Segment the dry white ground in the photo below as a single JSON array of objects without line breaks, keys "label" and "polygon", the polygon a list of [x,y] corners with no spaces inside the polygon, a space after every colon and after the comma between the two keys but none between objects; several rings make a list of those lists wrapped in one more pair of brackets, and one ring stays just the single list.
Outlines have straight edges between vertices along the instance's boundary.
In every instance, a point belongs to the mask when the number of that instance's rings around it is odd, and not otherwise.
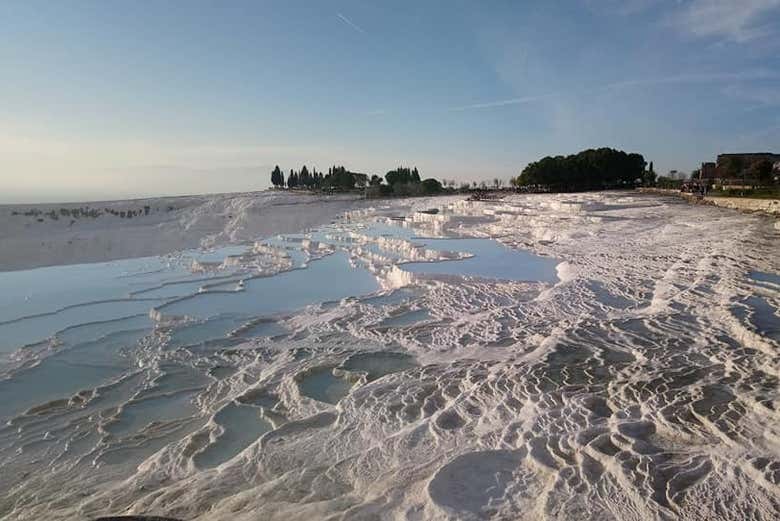
[{"label": "dry white ground", "polygon": [[279,233],[295,232],[328,222],[346,210],[361,204],[358,197],[350,195],[322,196],[297,193],[267,191],[257,192],[143,199],[107,202],[0,205],[0,270],[24,269],[52,265],[104,261],[161,254],[184,249],[247,240]]}]

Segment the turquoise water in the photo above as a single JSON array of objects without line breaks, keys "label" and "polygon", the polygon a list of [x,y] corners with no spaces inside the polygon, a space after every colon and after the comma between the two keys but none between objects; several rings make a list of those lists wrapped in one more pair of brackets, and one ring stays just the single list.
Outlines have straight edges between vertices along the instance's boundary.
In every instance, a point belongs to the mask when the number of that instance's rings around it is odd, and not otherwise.
[{"label": "turquoise water", "polygon": [[25,345],[41,341],[52,336],[58,332],[77,325],[110,321],[141,314],[148,313],[149,308],[162,300],[153,300],[149,301],[125,299],[121,300],[80,304],[49,315],[39,315],[0,324],[0,353],[7,353]]},{"label": "turquoise water", "polygon": [[780,340],[780,318],[774,308],[768,303],[766,299],[756,296],[747,297],[744,302],[749,311],[749,321],[757,333],[773,339]]},{"label": "turquoise water", "polygon": [[216,423],[222,427],[223,431],[216,441],[194,457],[197,467],[206,468],[215,467],[229,460],[258,439],[263,434],[272,429],[272,425],[261,417],[261,409],[250,405],[238,404],[231,402],[216,414],[214,419]]},{"label": "turquoise water", "polygon": [[[152,345],[163,354],[187,346],[193,356],[204,356],[252,337],[273,338],[291,333],[273,318],[318,302],[333,305],[346,297],[362,297],[366,305],[395,307],[410,303],[417,295],[413,287],[375,296],[381,288],[375,276],[364,267],[350,265],[348,249],[353,242],[329,239],[346,231],[328,226],[307,236],[337,246],[337,252],[312,261],[300,248],[305,234],[276,237],[264,242],[286,250],[298,268],[269,277],[246,278],[241,291],[235,291],[239,273],[221,271],[212,275],[194,274],[188,270],[191,259],[213,262],[248,251],[249,245],[235,245],[204,252],[184,252],[175,256],[134,259],[0,273],[0,355],[7,356],[26,344],[31,354],[42,349],[45,356],[37,363],[14,371],[0,383],[0,398],[0,421],[49,401],[68,398],[81,391],[93,389],[138,370],[138,360],[156,356],[141,349],[143,343]],[[397,237],[434,250],[468,252],[475,257],[456,261],[404,263],[403,268],[418,273],[440,273],[501,279],[555,281],[555,260],[507,248],[489,239],[429,239],[416,237],[413,229],[376,222],[353,230],[364,235]],[[176,376],[182,369],[165,368],[162,373],[173,372],[154,386],[156,395],[130,401],[109,430],[123,436],[143,427],[151,419],[193,410],[191,401],[206,380],[182,380]],[[335,376],[331,367],[316,369],[298,381],[301,394],[326,403],[336,403],[351,390],[354,379]],[[366,374],[368,381],[413,366],[415,362],[401,353],[369,353],[348,357],[341,369]],[[379,327],[406,327],[432,318],[426,309],[395,310]],[[230,431],[217,449],[210,449],[202,463],[212,465],[244,444]],[[197,321],[155,331],[155,322],[149,318],[153,308],[165,316],[189,316]],[[237,370],[221,361],[201,374],[229,376]],[[756,316],[774,332],[774,325],[761,308]],[[259,420],[248,430],[266,428]],[[53,337],[53,347],[38,343]],[[231,407],[222,414],[227,417],[237,412]],[[0,369],[12,359],[0,358]],[[370,249],[381,253],[381,249],[371,244]]]},{"label": "turquoise water", "polygon": [[242,292],[215,292],[203,293],[161,306],[158,310],[166,315],[185,316],[197,318],[206,318],[213,315],[216,309],[223,313],[237,313],[263,315],[295,310],[318,302],[339,300],[351,296],[367,295],[378,290],[379,286],[375,277],[365,269],[351,267],[348,262],[347,254],[339,252],[321,259],[312,261],[307,268],[282,273],[272,277],[255,278],[247,281]]},{"label": "turquoise water", "polygon": [[[344,251],[309,262],[308,267],[273,276],[247,279],[242,291],[198,291],[203,286],[236,279],[234,274],[203,275],[190,273],[187,268],[191,257],[212,262],[247,251],[247,245],[227,247],[208,252],[186,252],[170,259],[162,257],[120,260],[111,262],[51,267],[0,273],[0,353],[7,356],[26,345],[31,356],[40,349],[46,356],[37,363],[16,370],[0,381],[0,399],[0,411],[0,421],[52,400],[68,399],[78,392],[102,386],[134,370],[142,337],[154,343],[155,324],[149,317],[151,308],[160,307],[164,312],[185,313],[197,318],[199,322],[177,326],[170,331],[170,339],[158,349],[173,350],[181,347],[222,342],[233,331],[247,325],[240,333],[243,337],[284,335],[288,331],[272,320],[252,322],[259,316],[294,310],[315,303],[375,293],[379,288],[376,278],[365,269],[352,267]],[[185,413],[194,394],[177,385],[172,385],[170,391],[176,394],[131,402],[109,429],[125,435],[143,426],[135,423],[181,408]],[[308,258],[304,251],[289,249],[290,255],[299,267]],[[0,368],[13,366],[10,358],[0,359]],[[40,342],[54,338],[53,348]],[[282,241],[290,248],[296,242]]]},{"label": "turquoise water", "polygon": [[140,314],[148,313],[149,309],[170,299],[194,293],[202,286],[225,279],[229,276],[224,273],[217,275],[192,274],[188,269],[191,259],[199,258],[220,260],[231,254],[246,250],[247,246],[228,246],[208,252],[186,251],[174,257],[150,257],[120,260],[108,262],[46,267],[27,270],[0,272],[0,353],[7,353],[25,345],[44,340],[64,329],[85,323],[109,321]]},{"label": "turquoise water", "polygon": [[171,348],[175,348],[199,344],[210,340],[214,340],[226,337],[231,332],[247,321],[247,318],[233,315],[221,315],[209,319],[203,322],[188,324],[178,327],[171,333],[171,337],[167,344]]},{"label": "turquoise water", "polygon": [[240,331],[239,335],[244,338],[259,337],[273,337],[290,333],[287,329],[276,321],[261,321],[251,325]]},{"label": "turquoise water", "polygon": [[423,309],[419,310],[409,311],[387,318],[380,323],[380,326],[387,327],[402,327],[411,325],[423,321],[431,319],[431,314],[426,310]]},{"label": "turquoise water", "polygon": [[188,256],[200,262],[222,262],[229,256],[236,256],[244,254],[251,250],[251,246],[247,245],[230,245],[207,251],[194,251],[189,253]]},{"label": "turquoise water", "polygon": [[[356,229],[359,233],[372,237],[391,237],[403,239],[431,250],[468,253],[474,256],[466,259],[431,262],[415,262],[403,264],[403,269],[416,273],[424,273],[469,276],[504,280],[558,282],[556,267],[559,261],[522,250],[511,249],[492,239],[472,238],[432,238],[420,237],[413,228],[399,226],[383,223],[374,223],[368,226]],[[376,244],[370,244],[364,247],[369,251],[383,255],[393,260],[400,260],[401,256],[397,253],[385,250]]]},{"label": "turquoise water", "polygon": [[192,416],[197,411],[193,401],[198,392],[198,389],[188,389],[168,394],[148,397],[133,401],[123,407],[118,421],[109,425],[106,430],[116,436],[121,437],[133,435],[154,422],[167,422]]},{"label": "turquoise water", "polygon": [[0,272],[0,323],[30,315],[53,312],[75,303],[126,298],[136,289],[155,285],[171,278],[189,276],[188,272],[180,266],[157,257],[150,257],[109,262],[47,267],[29,270]]},{"label": "turquoise water", "polygon": [[387,306],[398,305],[408,301],[413,298],[416,294],[414,290],[410,288],[400,288],[388,293],[363,299],[362,302],[373,306]]},{"label": "turquoise water", "polygon": [[[348,357],[339,367],[320,367],[312,369],[303,374],[298,376],[297,381],[301,394],[318,401],[331,404],[336,404],[350,392],[358,375],[365,374],[367,383],[385,376],[418,366],[413,357],[405,353],[380,351],[373,352],[358,353]],[[345,373],[354,373],[353,378]]]},{"label": "turquoise water", "polygon": [[762,282],[766,282],[778,285],[780,285],[780,274],[775,274],[763,272],[756,271],[752,271],[748,273],[748,277],[755,281]]},{"label": "turquoise water", "polygon": [[46,402],[55,398],[67,398],[82,390],[88,390],[119,376],[130,369],[130,360],[119,355],[119,349],[132,347],[150,330],[139,330],[113,333],[99,339],[77,344],[56,355],[46,358],[34,367],[18,372],[11,378],[0,381],[0,396],[10,399],[0,399],[0,419],[23,412],[29,408]]},{"label": "turquoise water", "polygon": [[198,292],[203,287],[207,287],[210,289],[221,283],[228,285],[233,286],[239,281],[241,277],[233,275],[225,275],[227,276],[196,277],[181,281],[167,282],[161,285],[136,291],[131,295],[136,298],[160,298],[165,299],[181,297]]},{"label": "turquoise water", "polygon": [[504,280],[558,282],[556,267],[559,261],[551,258],[542,257],[526,251],[511,249],[492,239],[465,239],[420,239],[416,241],[433,250],[463,252],[471,253],[475,256],[465,259],[436,262],[418,262],[403,264],[402,269],[416,273],[424,273],[469,276]]},{"label": "turquoise water", "polygon": [[298,379],[298,386],[301,394],[305,396],[324,403],[335,404],[349,392],[354,384],[344,378],[333,375],[333,367],[315,368]]}]

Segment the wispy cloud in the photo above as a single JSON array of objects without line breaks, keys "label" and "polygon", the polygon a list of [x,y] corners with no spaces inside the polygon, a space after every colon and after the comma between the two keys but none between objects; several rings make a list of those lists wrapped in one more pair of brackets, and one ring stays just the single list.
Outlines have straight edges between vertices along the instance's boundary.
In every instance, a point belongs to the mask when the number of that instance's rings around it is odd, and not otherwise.
[{"label": "wispy cloud", "polygon": [[[635,78],[613,82],[580,91],[581,92],[596,92],[617,89],[628,89],[636,87],[649,87],[693,83],[721,83],[736,82],[742,84],[755,81],[780,79],[780,72],[765,69],[731,72],[704,72],[672,75],[649,78]],[[553,93],[483,102],[444,108],[445,112],[458,112],[531,104],[563,97],[568,93],[560,92],[551,92]],[[739,91],[746,99],[750,94],[754,97],[753,101],[761,101],[768,104],[776,101],[778,96],[772,89],[748,91],[744,89]],[[384,114],[386,111],[372,111],[371,115]],[[736,95],[738,92],[727,92]]]},{"label": "wispy cloud", "polygon": [[780,0],[693,0],[682,9],[675,18],[675,23],[685,31],[700,37],[718,37],[740,43],[771,35],[777,31],[777,27],[767,17],[780,7]]},{"label": "wispy cloud", "polygon": [[344,23],[352,28],[358,32],[362,34],[366,34],[366,31],[362,28],[353,22],[348,18],[341,13],[337,13],[337,18],[338,18]]},{"label": "wispy cloud", "polygon": [[483,102],[459,106],[447,108],[446,110],[452,112],[485,109],[515,105],[519,105],[533,103],[549,99],[558,96],[557,92],[544,95],[530,96],[515,98]]},{"label": "wispy cloud", "polygon": [[[494,100],[464,105],[447,107],[441,107],[431,106],[421,109],[414,109],[416,114],[424,113],[428,114],[432,114],[444,112],[459,112],[475,110],[495,108],[534,103],[559,96],[561,93],[551,93],[544,95],[530,96],[498,100]],[[394,109],[375,109],[362,112],[363,116],[382,116],[400,112],[404,113],[412,110],[408,108],[396,108]]]}]

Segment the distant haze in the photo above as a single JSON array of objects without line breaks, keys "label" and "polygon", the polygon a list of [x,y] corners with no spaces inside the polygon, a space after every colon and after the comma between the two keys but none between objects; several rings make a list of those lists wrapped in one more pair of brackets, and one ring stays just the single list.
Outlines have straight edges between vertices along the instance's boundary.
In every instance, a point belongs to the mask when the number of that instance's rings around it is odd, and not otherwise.
[{"label": "distant haze", "polygon": [[721,152],[779,150],[780,125],[780,0],[688,0],[584,0],[580,2],[462,3],[395,2],[384,6],[350,0],[340,3],[271,1],[257,2],[5,2],[0,7],[0,202],[71,201],[266,189],[271,168],[278,163],[285,172],[306,165],[322,170],[339,163],[354,171],[381,174],[401,164],[419,167],[422,176],[468,181],[511,177],[540,156],[572,153],[588,147],[608,146],[644,154],[660,174],[672,169],[687,172]]}]

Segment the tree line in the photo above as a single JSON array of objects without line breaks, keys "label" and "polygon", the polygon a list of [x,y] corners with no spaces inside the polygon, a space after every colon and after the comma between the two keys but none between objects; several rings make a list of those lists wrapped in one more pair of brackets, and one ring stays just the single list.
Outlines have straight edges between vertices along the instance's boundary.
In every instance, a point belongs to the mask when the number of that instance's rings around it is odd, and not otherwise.
[{"label": "tree line", "polygon": [[[547,156],[526,166],[518,176],[511,179],[510,184],[518,190],[529,191],[561,192],[631,188],[638,186],[664,186],[672,184],[672,180],[655,174],[652,161],[648,164],[641,154],[604,147],[584,150],[567,156]],[[417,167],[400,166],[387,172],[384,177],[352,172],[341,166],[331,166],[326,174],[303,166],[300,171],[291,170],[286,179],[278,164],[271,173],[272,184],[277,188],[304,189],[319,189],[327,191],[346,191],[360,189],[369,197],[386,196],[416,196],[458,191],[463,192],[488,189],[488,183],[463,183],[458,186],[454,180],[423,179]],[[492,189],[500,189],[503,183],[500,179],[493,179]],[[766,165],[760,165],[765,178]]]},{"label": "tree line", "polygon": [[271,182],[275,187],[302,188],[309,188],[322,187],[324,180],[324,176],[322,172],[317,172],[314,167],[310,173],[305,164],[300,171],[295,171],[291,169],[286,179],[284,174],[277,164],[271,174]]},{"label": "tree line", "polygon": [[430,178],[422,180],[418,169],[400,166],[393,170],[387,172],[383,178],[375,174],[370,176],[366,174],[348,171],[344,166],[331,166],[327,173],[319,172],[314,167],[310,172],[305,164],[299,171],[291,170],[286,178],[281,168],[277,164],[271,173],[271,183],[275,188],[303,189],[333,191],[346,191],[359,189],[364,190],[367,196],[382,196],[397,195],[401,196],[428,195],[439,193],[444,190],[442,183],[436,179]]},{"label": "tree line", "polygon": [[278,164],[271,172],[271,182],[275,188],[306,189],[342,189],[346,190],[365,187],[368,177],[364,174],[349,171],[343,166],[330,166],[327,175],[312,168],[311,173],[305,165],[298,171],[291,169],[286,178]]},{"label": "tree line", "polygon": [[561,192],[612,189],[633,187],[639,184],[652,184],[655,180],[655,174],[652,169],[646,170],[646,162],[643,156],[637,153],[628,153],[610,148],[587,149],[576,154],[564,156],[547,156],[526,166],[518,177],[513,178],[511,182],[515,187],[527,189]]}]

